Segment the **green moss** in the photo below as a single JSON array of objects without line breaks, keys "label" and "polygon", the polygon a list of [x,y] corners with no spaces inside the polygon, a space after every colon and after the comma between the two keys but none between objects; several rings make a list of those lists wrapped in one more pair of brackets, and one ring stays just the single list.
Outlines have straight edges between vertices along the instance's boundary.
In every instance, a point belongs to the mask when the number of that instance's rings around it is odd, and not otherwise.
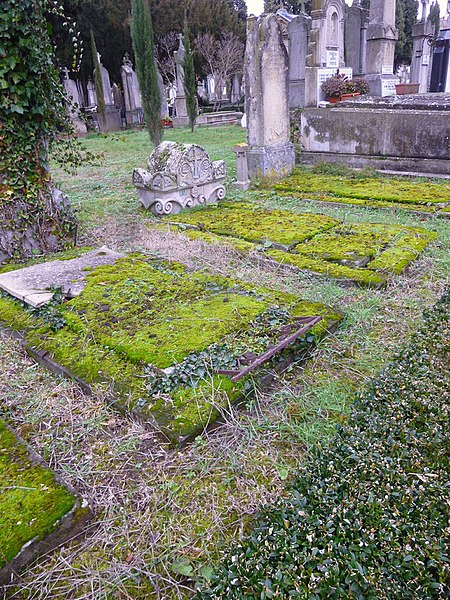
[{"label": "green moss", "polygon": [[183,231],[185,236],[192,240],[198,240],[213,244],[220,244],[225,246],[229,246],[240,252],[250,252],[256,249],[258,245],[238,238],[210,233],[203,231],[191,229],[187,229]]},{"label": "green moss", "polygon": [[31,321],[29,311],[22,306],[24,305],[10,297],[0,293],[0,322],[3,321],[11,328],[17,330],[25,330]]},{"label": "green moss", "polygon": [[266,209],[260,206],[248,203],[236,202],[224,202],[216,205],[211,205],[202,210],[191,212],[183,212],[176,216],[176,222],[195,226],[210,233],[237,238],[250,242],[262,244],[268,242],[285,246],[292,246],[338,224],[337,220],[324,215],[313,215],[295,214],[287,211]]},{"label": "green moss", "polygon": [[226,408],[234,401],[243,395],[245,382],[241,380],[236,383],[221,375],[215,375],[202,381],[196,387],[185,387],[177,390],[169,397],[160,397],[144,412],[144,416],[150,414],[154,417],[164,433],[175,443],[187,438],[191,438],[201,433],[203,429],[216,420],[220,413],[221,408]]},{"label": "green moss", "polygon": [[0,568],[16,556],[24,544],[35,538],[42,539],[52,531],[60,518],[69,512],[74,505],[75,500],[65,487],[57,483],[53,473],[49,470],[32,462],[25,446],[19,442],[7,428],[4,422],[0,419],[0,564]]},{"label": "green moss", "polygon": [[[237,282],[225,277],[198,272],[189,272],[185,266],[135,254],[119,260],[114,266],[98,267],[86,275],[86,287],[81,295],[58,305],[59,326],[57,330],[13,299],[4,299],[9,313],[4,315],[19,329],[23,324],[28,345],[47,351],[52,359],[89,384],[99,382],[108,383],[112,401],[125,410],[136,412],[159,427],[174,441],[193,436],[218,416],[220,406],[225,406],[241,394],[241,386],[211,372],[211,356],[215,357],[215,370],[236,364],[238,357],[249,351],[257,354],[265,351],[269,345],[278,339],[277,329],[299,314],[312,314],[320,309],[325,321],[316,332],[319,339],[336,317],[326,306],[304,302],[300,306],[298,297],[291,294]],[[170,368],[171,378],[162,369]]]},{"label": "green moss", "polygon": [[353,268],[323,260],[309,258],[299,254],[294,254],[276,250],[269,250],[266,254],[278,262],[296,267],[303,270],[308,270],[341,280],[349,280],[361,285],[375,286],[383,284],[386,280],[386,276],[380,273],[377,273],[364,269]]},{"label": "green moss", "polygon": [[305,169],[296,169],[293,175],[272,187],[279,194],[330,202],[334,202],[383,207],[397,206],[406,209],[432,212],[447,210],[450,188],[449,183],[416,182],[405,178],[397,179],[378,175],[368,176],[364,173],[349,171],[344,171],[341,175],[337,174],[317,172]]}]

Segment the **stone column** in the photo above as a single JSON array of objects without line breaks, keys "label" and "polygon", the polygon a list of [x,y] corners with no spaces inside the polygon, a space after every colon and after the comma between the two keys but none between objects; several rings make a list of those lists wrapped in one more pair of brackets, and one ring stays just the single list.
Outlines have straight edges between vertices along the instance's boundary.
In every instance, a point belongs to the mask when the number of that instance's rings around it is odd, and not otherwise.
[{"label": "stone column", "polygon": [[305,106],[305,91],[306,61],[308,46],[308,37],[311,26],[311,18],[305,14],[301,14],[293,19],[287,26],[288,36],[289,72],[289,108],[293,109]]},{"label": "stone column", "polygon": [[176,63],[176,72],[177,76],[176,85],[175,111],[175,115],[173,120],[175,125],[181,126],[190,124],[187,114],[186,98],[184,88],[184,72],[185,50],[183,36],[183,34],[179,34],[179,47],[177,51],[175,51],[174,55]]},{"label": "stone column", "polygon": [[[434,26],[423,14],[422,21],[414,25],[412,31],[413,43],[412,58],[410,74],[410,83],[419,83],[419,93],[424,93],[428,92],[431,73],[432,55],[433,49],[432,42],[434,39]],[[426,4],[422,2],[424,9]]]},{"label": "stone column", "polygon": [[277,19],[273,14],[266,14],[259,17],[250,16],[247,21],[247,39],[245,57],[246,113],[247,119],[248,164],[250,178],[270,176],[278,177],[288,174],[292,171],[295,160],[295,153],[293,145],[290,141],[290,128],[288,98],[288,58]]},{"label": "stone column", "polygon": [[384,96],[395,95],[395,84],[397,79],[393,72],[395,44],[399,34],[395,28],[395,22],[396,0],[370,0],[369,23],[367,34],[367,79],[370,83],[371,89],[370,94],[377,96]]},{"label": "stone column", "polygon": [[248,165],[247,155],[248,145],[244,143],[233,146],[233,150],[236,154],[237,166],[237,180],[234,185],[238,189],[242,191],[247,191],[250,187],[251,182],[249,178]]}]

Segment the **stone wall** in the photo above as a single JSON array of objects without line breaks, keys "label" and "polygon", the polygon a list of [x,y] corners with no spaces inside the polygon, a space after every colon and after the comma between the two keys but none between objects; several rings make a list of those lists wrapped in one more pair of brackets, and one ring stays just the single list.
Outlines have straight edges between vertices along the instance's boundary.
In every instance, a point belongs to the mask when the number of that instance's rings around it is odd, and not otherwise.
[{"label": "stone wall", "polygon": [[402,170],[425,170],[437,173],[450,173],[450,94],[428,94],[406,97],[403,101],[398,97],[379,99],[370,98],[358,102],[352,101],[330,109],[306,109],[301,116],[301,133],[304,152],[303,157],[314,162],[315,157],[332,162],[345,162],[358,166],[371,163],[376,158],[379,163],[391,159]]}]

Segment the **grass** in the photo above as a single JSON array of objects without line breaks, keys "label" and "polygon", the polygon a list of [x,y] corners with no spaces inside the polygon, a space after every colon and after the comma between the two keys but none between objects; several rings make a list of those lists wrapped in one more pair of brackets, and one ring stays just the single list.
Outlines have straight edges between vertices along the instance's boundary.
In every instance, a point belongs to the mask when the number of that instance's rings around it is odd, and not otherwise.
[{"label": "grass", "polygon": [[[422,227],[437,234],[436,240],[400,275],[390,275],[385,289],[348,288],[333,280],[320,279],[310,273],[289,273],[278,265],[261,262],[230,247],[187,238],[182,232],[161,230],[150,216],[137,209],[136,196],[131,184],[131,169],[144,165],[151,151],[146,133],[134,132],[103,137],[90,137],[84,142],[91,151],[105,152],[102,166],[84,166],[75,177],[56,172],[61,186],[80,207],[80,236],[87,245],[107,244],[116,249],[152,251],[167,259],[182,262],[193,268],[268,287],[340,308],[346,315],[341,327],[318,345],[307,364],[295,364],[277,378],[272,390],[261,391],[245,406],[225,412],[225,422],[180,452],[171,450],[138,421],[107,406],[109,387],[97,386],[92,396],[85,395],[74,383],[62,380],[33,363],[16,342],[0,333],[0,403],[2,414],[46,460],[88,499],[95,512],[94,527],[84,539],[65,546],[25,572],[20,586],[5,588],[4,595],[11,598],[170,599],[190,597],[196,581],[204,585],[221,550],[244,534],[260,506],[285,494],[285,484],[303,463],[311,443],[329,438],[337,423],[345,422],[353,393],[367,383],[419,326],[423,309],[433,304],[450,281],[450,223],[443,219],[422,219],[402,209],[313,204],[258,190],[244,194],[229,189],[228,198],[239,198],[305,215],[319,213],[349,223],[377,222]],[[240,128],[198,129],[193,139],[187,130],[175,130],[166,136],[186,142],[194,139],[207,147],[212,159],[226,157],[230,173],[233,159],[230,148],[245,137]]]}]

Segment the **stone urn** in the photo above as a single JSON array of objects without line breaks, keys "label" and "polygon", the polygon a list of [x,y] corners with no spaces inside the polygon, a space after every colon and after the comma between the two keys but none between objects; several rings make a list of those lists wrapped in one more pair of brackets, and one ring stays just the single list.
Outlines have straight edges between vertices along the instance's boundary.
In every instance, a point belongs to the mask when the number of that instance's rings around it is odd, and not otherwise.
[{"label": "stone urn", "polygon": [[147,164],[148,170],[138,168],[133,171],[133,183],[137,190],[139,203],[145,208],[151,210],[154,214],[159,216],[178,213],[182,209],[204,204],[214,203],[224,198],[226,194],[224,183],[226,175],[225,160],[211,161],[206,151],[200,146],[193,144],[183,144],[167,141],[157,146],[150,156]]}]

